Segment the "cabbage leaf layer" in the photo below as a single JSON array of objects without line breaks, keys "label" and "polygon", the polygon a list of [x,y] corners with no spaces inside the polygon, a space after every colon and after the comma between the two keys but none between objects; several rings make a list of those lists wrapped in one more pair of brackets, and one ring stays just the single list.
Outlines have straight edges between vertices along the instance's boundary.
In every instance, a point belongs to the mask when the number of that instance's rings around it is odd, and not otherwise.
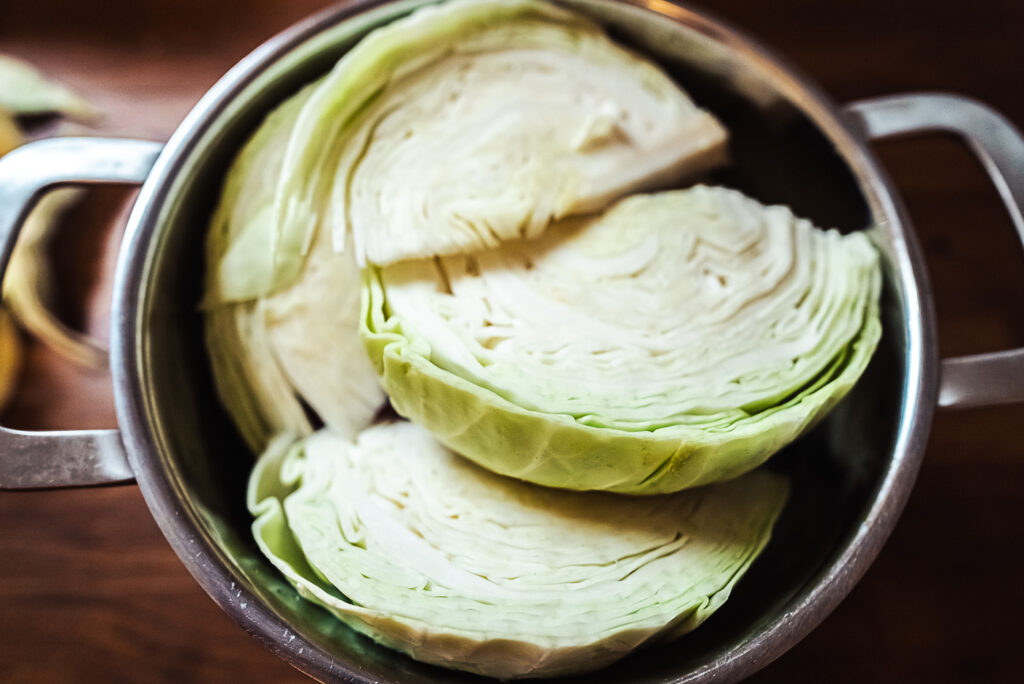
[{"label": "cabbage leaf layer", "polygon": [[311,407],[326,424],[349,437],[368,424],[385,399],[374,372],[361,347],[357,331],[359,311],[360,275],[350,250],[346,255],[333,252],[327,232],[315,234],[317,248],[303,264],[297,281],[276,293],[255,299],[237,298],[231,294],[253,289],[252,283],[266,281],[273,268],[273,195],[290,131],[315,85],[307,87],[270,114],[242,150],[230,169],[207,238],[207,278],[204,302],[206,341],[218,394],[250,447],[258,454],[275,433],[309,434],[315,428],[302,402]]},{"label": "cabbage leaf layer", "polygon": [[293,279],[312,244],[312,235],[318,226],[333,232],[335,250],[343,251],[351,233],[358,262],[385,264],[403,259],[477,251],[510,239],[539,236],[556,217],[596,210],[638,188],[668,183],[722,161],[726,132],[711,115],[701,110],[658,67],[612,43],[595,24],[577,15],[536,0],[472,0],[428,6],[371,33],[340,60],[304,103],[289,141],[275,196],[274,274],[257,294],[276,289]]},{"label": "cabbage leaf layer", "polygon": [[818,230],[783,206],[766,207],[736,191],[699,186],[691,189],[630,197],[600,216],[567,220],[538,239],[513,243],[475,255],[403,262],[365,272],[363,336],[392,403],[400,414],[429,429],[446,446],[499,473],[555,487],[649,493],[672,491],[736,476],[754,467],[808,428],[845,394],[864,370],[879,339],[878,300],[880,281],[877,253],[865,235]]},{"label": "cabbage leaf layer", "polygon": [[422,661],[501,678],[552,676],[583,672],[605,666],[639,646],[691,631],[718,608],[767,542],[788,493],[785,478],[759,471],[733,481],[673,495],[640,497],[552,490],[492,474],[442,448],[425,430],[404,421],[370,427],[353,442],[323,430],[293,446],[286,437],[275,441],[258,463],[249,483],[249,506],[256,519],[252,530],[261,549],[304,597],[321,605],[359,632]]}]

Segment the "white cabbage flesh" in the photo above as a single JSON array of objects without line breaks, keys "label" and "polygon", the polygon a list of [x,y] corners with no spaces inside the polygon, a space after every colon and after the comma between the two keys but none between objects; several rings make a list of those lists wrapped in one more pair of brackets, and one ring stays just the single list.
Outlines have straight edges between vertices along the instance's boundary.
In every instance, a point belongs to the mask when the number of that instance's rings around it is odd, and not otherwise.
[{"label": "white cabbage flesh", "polygon": [[[783,206],[766,207],[736,191],[698,186],[692,189],[629,197],[599,217],[568,220],[536,240],[513,243],[476,255],[403,262],[370,273],[364,334],[393,404],[401,414],[429,428],[451,448],[501,473],[553,486],[657,492],[714,481],[752,468],[801,432],[847,391],[866,364],[877,341],[878,256],[865,235],[818,230]],[[702,447],[718,451],[690,464],[685,463]]]},{"label": "white cabbage flesh", "polygon": [[286,282],[310,248],[310,227],[327,224],[333,232],[335,249],[342,252],[351,231],[358,261],[385,264],[403,259],[476,251],[514,238],[539,236],[556,217],[597,210],[628,192],[671,182],[723,160],[726,132],[710,114],[702,111],[656,66],[615,45],[591,22],[548,4],[527,0],[480,0],[427,7],[371,33],[343,58],[309,98],[297,120],[280,178],[275,209],[280,234],[276,250],[276,276],[265,285],[272,290]]},{"label": "white cabbage flesh", "polygon": [[303,402],[337,432],[350,436],[369,423],[385,399],[356,333],[359,312],[360,274],[352,255],[334,253],[328,232],[314,234],[315,251],[304,263],[299,278],[288,287],[264,298],[249,299],[253,282],[267,277],[272,268],[273,230],[273,190],[282,166],[287,140],[295,120],[312,87],[306,88],[271,114],[241,152],[231,169],[207,241],[206,338],[219,395],[251,448],[262,451],[270,437],[281,431],[308,435],[314,428]]},{"label": "white cabbage flesh", "polygon": [[450,453],[418,426],[402,422],[369,427],[354,443],[322,430],[292,449],[279,439],[260,460],[250,480],[249,505],[256,518],[253,530],[261,549],[305,597],[322,605],[352,627],[419,660],[502,678],[573,674],[605,666],[638,646],[689,632],[723,604],[732,589],[767,542],[787,495],[785,479],[758,471],[737,480],[679,494],[649,497],[557,491],[497,476]]}]

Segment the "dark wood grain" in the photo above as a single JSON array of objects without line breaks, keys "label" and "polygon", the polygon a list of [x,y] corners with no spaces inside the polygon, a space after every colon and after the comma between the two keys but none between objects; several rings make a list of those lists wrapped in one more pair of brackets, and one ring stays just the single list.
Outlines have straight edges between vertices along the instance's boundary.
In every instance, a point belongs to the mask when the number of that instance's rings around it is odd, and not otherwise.
[{"label": "dark wood grain", "polygon": [[[755,677],[752,681],[999,682],[1016,680],[1024,585],[1017,578],[1024,540],[1019,510],[1024,493],[1024,407],[938,414],[919,481],[894,535],[863,581],[833,615],[805,641]],[[298,681],[303,679],[230,622],[196,585],[158,532],[137,489],[130,487],[49,493],[0,493],[0,681],[257,682]],[[86,94],[106,115],[99,128],[107,133],[164,139],[216,78],[262,40],[324,4],[315,0],[168,0],[96,2],[33,0],[0,5],[0,50],[28,58]],[[936,89],[964,92],[994,105],[1024,125],[1024,2],[988,0],[971,3],[865,0],[859,3],[798,0],[722,0],[705,6],[778,49],[840,101],[909,90]],[[1024,259],[994,192],[971,157],[954,142],[939,139],[901,142],[879,147],[881,156],[904,193],[925,246],[940,316],[941,349],[947,355],[1024,345]],[[61,307],[68,318],[104,338],[113,258],[127,195],[108,191],[94,194],[70,219],[54,256],[61,269]],[[110,381],[103,372],[83,371],[32,344],[19,395],[3,421],[18,428],[114,426]]]}]

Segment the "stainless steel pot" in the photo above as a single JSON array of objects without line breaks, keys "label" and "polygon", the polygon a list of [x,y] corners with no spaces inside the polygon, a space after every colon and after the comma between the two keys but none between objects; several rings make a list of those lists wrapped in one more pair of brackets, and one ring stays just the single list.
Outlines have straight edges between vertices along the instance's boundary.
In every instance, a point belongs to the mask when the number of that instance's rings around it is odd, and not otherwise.
[{"label": "stainless steel pot", "polygon": [[[791,476],[794,494],[768,548],[723,610],[687,638],[646,651],[594,676],[594,681],[731,681],[749,675],[793,646],[831,611],[864,573],[895,525],[917,473],[935,407],[995,404],[1024,399],[1024,349],[939,361],[931,295],[917,244],[899,197],[867,147],[871,140],[906,134],[950,132],[960,136],[982,160],[1024,240],[1024,139],[1004,118],[977,102],[946,94],[911,94],[837,106],[796,71],[756,42],[704,14],[663,0],[565,0],[604,24],[616,38],[659,60],[699,102],[719,115],[733,133],[733,166],[712,180],[744,189],[765,202],[784,202],[823,225],[870,230],[885,257],[884,338],[870,369],[847,400],[814,432],[771,460],[769,466]],[[251,460],[214,398],[196,307],[202,276],[203,234],[227,164],[264,115],[278,102],[323,72],[367,31],[410,11],[424,0],[359,0],[328,9],[272,39],[236,66],[201,100],[166,145],[135,140],[55,139],[24,146],[0,161],[0,263],[5,267],[21,223],[37,196],[54,185],[86,183],[142,184],[121,248],[114,292],[110,357],[120,431],[26,432],[0,428],[0,488],[33,488],[89,485],[136,480],[164,534],[195,578],[222,608],[284,659],[316,678],[355,681],[469,681],[472,677],[422,665],[368,642],[298,596],[261,557],[250,537],[243,490]]]}]

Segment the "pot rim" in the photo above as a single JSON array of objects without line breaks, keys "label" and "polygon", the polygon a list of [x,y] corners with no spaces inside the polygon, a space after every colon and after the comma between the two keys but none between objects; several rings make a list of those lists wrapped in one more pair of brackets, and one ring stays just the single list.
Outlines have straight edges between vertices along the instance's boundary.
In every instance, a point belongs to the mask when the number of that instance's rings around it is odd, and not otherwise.
[{"label": "pot rim", "polygon": [[[717,654],[711,661],[673,681],[734,681],[754,673],[800,641],[840,603],[870,566],[890,534],[906,502],[920,466],[937,399],[939,367],[934,309],[922,255],[904,208],[891,183],[867,147],[866,139],[853,120],[806,76],[764,46],[709,13],[667,0],[618,0],[623,3],[666,17],[700,32],[757,64],[827,137],[854,174],[877,221],[902,290],[906,371],[898,432],[889,464],[857,531],[828,565],[752,638]],[[186,501],[182,485],[150,456],[166,447],[148,419],[152,412],[143,384],[144,336],[138,335],[142,312],[142,290],[149,273],[152,240],[157,232],[161,204],[167,199],[169,188],[204,132],[266,67],[325,29],[397,0],[344,0],[313,15],[269,39],[234,66],[201,98],[172,135],[138,195],[121,246],[115,274],[111,322],[111,367],[118,420],[128,459],[151,513],[186,568],[216,603],[247,631],[294,667],[318,679],[375,680],[355,663],[340,663],[300,634],[246,588],[220,550],[208,540]]]}]

